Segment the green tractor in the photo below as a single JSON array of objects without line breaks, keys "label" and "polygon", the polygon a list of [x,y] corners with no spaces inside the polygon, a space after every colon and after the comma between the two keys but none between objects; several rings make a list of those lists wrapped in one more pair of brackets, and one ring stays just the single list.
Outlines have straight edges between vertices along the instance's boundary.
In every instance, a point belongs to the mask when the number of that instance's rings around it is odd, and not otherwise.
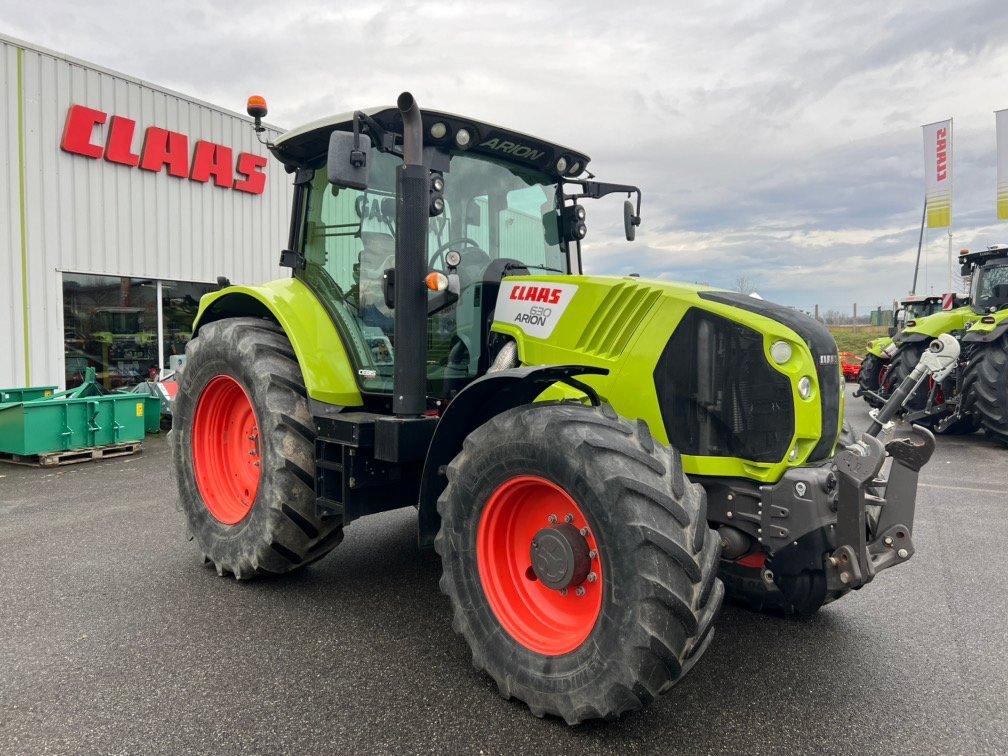
[{"label": "green tractor", "polygon": [[971,275],[971,308],[974,313],[974,320],[960,337],[963,351],[963,363],[961,374],[962,413],[971,416],[990,438],[1008,446],[1008,245],[997,245],[981,251],[959,255],[962,275]]},{"label": "green tractor", "polygon": [[[935,445],[927,430],[906,430],[882,445],[876,427],[856,441],[843,431],[842,383],[836,345],[826,328],[795,310],[727,291],[626,277],[582,275],[581,242],[587,233],[585,200],[625,194],[624,225],[630,241],[640,221],[640,191],[634,186],[600,183],[586,173],[586,154],[473,118],[420,109],[407,92],[395,106],[356,111],[289,131],[268,146],[294,178],[289,247],[280,257],[292,277],[258,286],[231,286],[202,297],[173,410],[172,453],[188,534],[206,563],[239,579],[289,572],[325,557],[357,518],[401,507],[416,507],[419,543],[439,553],[455,631],[466,638],[476,667],[491,674],[503,696],[519,698],[537,715],[554,714],[574,723],[640,708],[681,680],[708,647],[724,590],[755,607],[810,613],[910,558],[917,477]],[[266,107],[249,101],[258,128]]]},{"label": "green tractor", "polygon": [[[898,301],[894,308],[888,336],[880,337],[867,342],[866,355],[862,362],[858,377],[859,390],[854,395],[863,397],[873,407],[881,407],[884,402],[883,398],[877,395],[885,383],[891,356],[895,353],[894,338],[908,324],[942,311],[948,295],[909,295]],[[964,306],[968,301],[956,295],[952,295],[951,307],[956,308]]]},{"label": "green tractor", "polygon": [[[943,334],[958,336],[976,319],[976,314],[967,303],[920,318],[907,320],[904,328],[895,335],[892,342],[883,352],[889,357],[888,364],[883,365],[878,381],[879,387],[873,391],[862,385],[856,393],[875,407],[881,406],[911,373],[930,343]],[[959,371],[955,370],[945,376],[940,382],[931,378],[917,386],[905,402],[903,418],[908,422],[924,424],[942,433],[965,434],[976,432],[978,426],[972,416],[959,414]],[[953,302],[965,301],[956,298]]]}]

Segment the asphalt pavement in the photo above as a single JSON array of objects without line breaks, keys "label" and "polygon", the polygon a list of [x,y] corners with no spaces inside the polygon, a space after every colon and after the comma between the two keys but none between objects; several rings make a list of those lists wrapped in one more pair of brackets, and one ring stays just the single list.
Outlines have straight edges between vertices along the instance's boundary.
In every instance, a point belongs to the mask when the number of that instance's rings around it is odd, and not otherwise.
[{"label": "asphalt pavement", "polygon": [[[1008,450],[977,436],[940,439],[936,455],[922,473],[914,535],[917,552],[907,565],[882,573],[872,584],[803,620],[761,615],[727,605],[718,619],[713,645],[687,678],[659,701],[618,721],[569,727],[556,718],[535,719],[521,703],[500,699],[492,680],[473,669],[465,642],[451,631],[448,603],[438,590],[438,555],[417,550],[413,509],[353,522],[343,543],[326,559],[290,577],[242,583],[216,577],[185,539],[164,438],[149,438],[141,455],[50,470],[0,464],[0,753],[378,753],[597,754],[616,753],[1008,753],[1008,592],[1005,576],[1008,534]],[[867,425],[863,404],[848,394],[848,416],[856,428]]]}]

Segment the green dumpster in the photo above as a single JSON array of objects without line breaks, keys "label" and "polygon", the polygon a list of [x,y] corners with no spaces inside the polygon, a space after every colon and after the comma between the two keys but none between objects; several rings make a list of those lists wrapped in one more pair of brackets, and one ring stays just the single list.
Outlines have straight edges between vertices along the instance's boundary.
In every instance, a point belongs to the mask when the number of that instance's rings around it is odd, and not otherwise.
[{"label": "green dumpster", "polygon": [[17,455],[33,455],[140,441],[144,438],[147,416],[152,415],[157,420],[160,415],[160,403],[148,402],[148,397],[130,394],[115,394],[101,395],[94,381],[94,370],[88,369],[88,376],[83,385],[67,392],[52,392],[49,396],[28,400],[0,403],[0,452]]},{"label": "green dumpster", "polygon": [[0,404],[7,403],[29,401],[52,396],[56,392],[57,386],[41,386],[39,387],[25,387],[0,389]]}]

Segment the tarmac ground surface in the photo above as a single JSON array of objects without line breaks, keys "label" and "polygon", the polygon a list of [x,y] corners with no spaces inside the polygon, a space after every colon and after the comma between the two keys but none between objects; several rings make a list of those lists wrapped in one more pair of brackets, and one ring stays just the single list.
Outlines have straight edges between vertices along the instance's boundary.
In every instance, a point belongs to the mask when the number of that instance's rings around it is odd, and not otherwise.
[{"label": "tarmac ground surface", "polygon": [[[149,438],[141,455],[55,469],[37,469],[0,464],[0,753],[432,753],[551,754],[656,753],[1008,753],[1008,600],[1002,547],[1008,545],[1008,451],[978,435],[940,438],[935,456],[922,472],[914,532],[916,553],[907,565],[881,573],[872,584],[804,619],[760,615],[726,604],[709,650],[685,680],[652,705],[620,720],[569,727],[557,718],[535,719],[521,702],[502,700],[490,678],[473,670],[465,642],[451,631],[449,606],[438,590],[438,555],[417,550],[413,509],[366,518],[348,526],[345,541],[325,560],[285,578],[238,583],[202,566],[194,547],[186,541],[164,437]],[[868,425],[863,403],[847,392],[848,418],[857,430]]]}]

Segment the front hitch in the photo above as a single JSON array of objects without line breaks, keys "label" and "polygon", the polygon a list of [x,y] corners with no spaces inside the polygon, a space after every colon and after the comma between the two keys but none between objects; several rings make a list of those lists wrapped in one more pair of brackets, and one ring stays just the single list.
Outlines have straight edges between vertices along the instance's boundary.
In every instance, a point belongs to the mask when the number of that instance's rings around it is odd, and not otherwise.
[{"label": "front hitch", "polygon": [[[838,452],[834,460],[838,481],[836,536],[839,545],[827,559],[827,585],[836,589],[861,587],[871,581],[879,571],[908,560],[914,553],[912,533],[919,470],[930,459],[935,447],[934,437],[929,430],[919,426],[915,426],[884,445],[875,437],[866,433],[862,435],[859,443]],[[887,455],[893,459],[888,478],[883,481],[878,476]],[[868,505],[879,508],[874,527],[869,527]]]},{"label": "front hitch", "polygon": [[[879,571],[909,559],[915,550],[911,538],[919,470],[930,459],[935,447],[934,435],[928,430],[917,425],[884,445],[877,438],[882,431],[892,427],[892,421],[923,381],[930,375],[938,382],[954,368],[959,356],[959,342],[947,333],[932,341],[915,367],[880,408],[871,412],[873,422],[857,443],[838,452],[834,460],[839,481],[836,532],[838,546],[827,559],[827,582],[837,587],[858,588],[870,582]],[[888,455],[893,459],[888,479],[883,481],[877,478]],[[866,506],[868,501],[879,510],[874,527],[870,527]]]}]

